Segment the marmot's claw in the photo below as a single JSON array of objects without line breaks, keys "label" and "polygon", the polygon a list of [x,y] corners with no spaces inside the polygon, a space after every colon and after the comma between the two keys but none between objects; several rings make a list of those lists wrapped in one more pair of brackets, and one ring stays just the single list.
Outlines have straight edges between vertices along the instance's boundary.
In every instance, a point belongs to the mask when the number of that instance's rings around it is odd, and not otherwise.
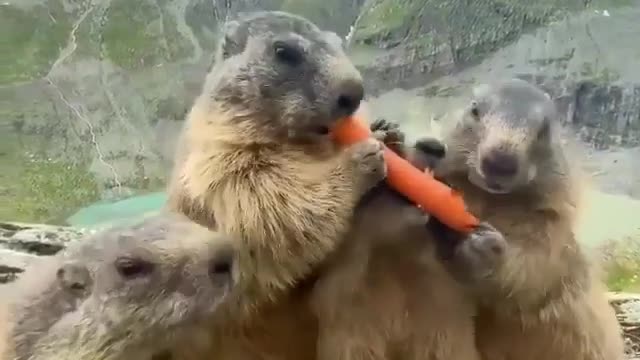
[{"label": "marmot's claw", "polygon": [[380,181],[386,177],[386,165],[384,159],[384,147],[382,143],[375,139],[371,138],[356,144],[350,148],[351,154],[351,160],[355,170],[356,181],[362,183],[362,193],[366,192]]},{"label": "marmot's claw", "polygon": [[491,275],[504,259],[507,248],[507,243],[502,233],[486,222],[482,222],[469,236],[466,237],[456,250],[456,257],[462,268],[466,269],[466,274],[473,279],[481,279]]}]

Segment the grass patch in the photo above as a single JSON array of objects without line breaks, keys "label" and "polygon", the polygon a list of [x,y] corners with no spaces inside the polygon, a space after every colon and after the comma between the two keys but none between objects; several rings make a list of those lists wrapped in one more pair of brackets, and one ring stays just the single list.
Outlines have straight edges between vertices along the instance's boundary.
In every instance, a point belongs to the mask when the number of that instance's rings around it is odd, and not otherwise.
[{"label": "grass patch", "polygon": [[157,8],[145,0],[114,0],[106,14],[107,22],[103,33],[104,45],[108,56],[113,62],[126,69],[136,69],[146,66],[152,66],[159,63],[167,51],[162,41],[160,32],[155,30],[151,25],[161,17]]},{"label": "grass patch", "polygon": [[99,189],[93,175],[89,173],[83,164],[71,164],[58,161],[52,161],[40,157],[27,155],[25,151],[27,147],[20,143],[18,135],[14,133],[10,133],[0,140],[0,189],[0,219],[14,221],[59,224],[63,224],[65,218],[79,208],[97,200],[99,196]]},{"label": "grass patch", "polygon": [[0,31],[3,39],[0,43],[0,85],[31,80],[45,75],[65,45],[71,29],[71,20],[58,0],[48,0],[45,5],[38,5],[26,10],[9,5],[0,6]]},{"label": "grass patch", "polygon": [[606,283],[610,290],[615,291],[631,292],[640,293],[640,234],[614,243],[607,244],[604,251],[604,261],[603,268],[606,273]]},{"label": "grass patch", "polygon": [[174,61],[186,58],[192,56],[195,50],[191,42],[182,36],[178,30],[177,25],[172,15],[166,13],[163,17],[163,24],[164,34],[168,49],[168,61]]},{"label": "grass patch", "polygon": [[191,42],[183,37],[178,29],[174,15],[165,8],[171,6],[171,2],[165,0],[154,3],[147,0],[114,0],[105,14],[107,20],[102,35],[107,57],[121,67],[131,70],[157,65],[167,61],[171,62],[190,57],[195,50]]}]

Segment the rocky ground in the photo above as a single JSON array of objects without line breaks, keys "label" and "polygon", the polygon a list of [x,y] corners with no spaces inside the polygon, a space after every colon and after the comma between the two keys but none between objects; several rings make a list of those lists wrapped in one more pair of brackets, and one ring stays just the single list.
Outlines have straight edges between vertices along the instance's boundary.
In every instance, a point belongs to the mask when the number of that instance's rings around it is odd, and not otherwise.
[{"label": "rocky ground", "polygon": [[640,359],[640,294],[616,293],[610,293],[610,302],[616,311],[620,323],[625,334],[625,339],[627,347],[627,354],[629,359],[634,360]]}]

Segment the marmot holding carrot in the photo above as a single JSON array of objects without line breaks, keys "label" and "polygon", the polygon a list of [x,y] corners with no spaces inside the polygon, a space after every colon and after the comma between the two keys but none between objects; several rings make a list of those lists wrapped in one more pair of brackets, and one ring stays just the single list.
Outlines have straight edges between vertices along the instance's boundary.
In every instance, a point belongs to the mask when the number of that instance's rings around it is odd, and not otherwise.
[{"label": "marmot holding carrot", "polygon": [[[9,360],[61,359],[70,360],[100,360],[151,359],[154,355],[168,351],[178,351],[181,359],[199,359],[199,341],[206,332],[202,320],[211,317],[226,298],[235,282],[235,244],[225,236],[214,233],[177,214],[159,214],[133,226],[118,227],[91,236],[71,246],[62,252],[33,265],[3,295],[3,319],[0,358]],[[205,336],[202,344],[207,344],[209,339]]]},{"label": "marmot holding carrot", "polygon": [[[437,258],[438,235],[453,240],[456,234],[442,226],[435,227],[440,221],[433,219],[383,182],[368,194],[356,210],[352,227],[344,242],[323,266],[316,283],[311,302],[319,323],[318,360],[383,359],[391,358],[404,359],[464,360],[480,359],[475,345],[473,320],[475,304]],[[401,156],[405,153],[403,135],[396,124],[380,119],[372,123],[372,131]],[[487,224],[483,224],[469,236],[472,242],[476,237],[501,239],[501,235]],[[421,164],[422,170],[429,161]]]},{"label": "marmot holding carrot", "polygon": [[[444,137],[447,150],[445,157],[435,169],[435,174],[462,192],[471,212],[496,226],[505,237],[478,237],[462,243],[447,261],[453,272],[465,283],[478,300],[480,311],[476,321],[477,344],[483,359],[522,360],[556,359],[569,360],[623,360],[623,344],[620,327],[606,298],[604,286],[596,277],[574,236],[573,228],[579,199],[578,178],[567,162],[559,140],[558,128],[559,122],[554,103],[546,93],[522,80],[514,79],[491,85],[483,85],[475,89],[471,104],[453,130]],[[444,150],[432,138],[417,142],[416,150],[423,155]]]},{"label": "marmot holding carrot", "polygon": [[[342,150],[327,133],[337,120],[356,111],[363,95],[360,75],[342,51],[339,37],[321,30],[303,18],[280,12],[258,12],[227,24],[218,58],[186,122],[169,190],[170,207],[208,226],[241,239],[240,282],[234,308],[228,309],[229,322],[212,335],[212,356],[235,359],[252,357],[297,359],[313,357],[316,334],[306,328],[317,326],[304,315],[306,309],[299,303],[311,295],[312,309],[320,320],[321,334],[318,353],[321,358],[382,357],[406,354],[412,358],[477,359],[473,345],[472,306],[462,295],[460,288],[433,255],[433,241],[426,226],[429,217],[388,189],[361,204],[354,220],[353,213],[362,196],[384,178],[385,170],[380,143],[372,139]],[[394,225],[380,231],[373,227],[379,220],[395,216]],[[300,283],[316,276],[321,278],[310,295]],[[369,294],[365,303],[343,281]],[[281,346],[281,332],[290,334],[288,349]],[[370,288],[369,278],[379,279],[380,284]],[[294,327],[299,316],[306,326]],[[388,313],[379,323],[375,316]],[[350,244],[340,247],[343,239]]]},{"label": "marmot holding carrot", "polygon": [[360,75],[343,51],[340,38],[335,34],[321,30],[304,18],[281,12],[255,12],[226,24],[218,59],[206,80],[203,93],[196,101],[187,119],[180,143],[172,180],[168,190],[170,207],[205,225],[237,237],[241,241],[239,297],[242,312],[250,311],[254,306],[274,299],[311,274],[312,270],[330,254],[347,232],[354,208],[362,196],[386,176],[381,143],[373,139],[342,150],[330,139],[329,130],[333,123],[357,110],[364,92]]}]

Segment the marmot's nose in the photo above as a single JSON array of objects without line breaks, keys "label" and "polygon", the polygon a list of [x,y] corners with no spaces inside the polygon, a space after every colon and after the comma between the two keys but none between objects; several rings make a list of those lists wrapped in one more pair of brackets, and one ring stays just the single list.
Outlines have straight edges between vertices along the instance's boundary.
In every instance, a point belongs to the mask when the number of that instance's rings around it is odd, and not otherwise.
[{"label": "marmot's nose", "polygon": [[495,150],[483,157],[481,164],[482,170],[485,176],[509,177],[516,176],[518,169],[518,159],[515,155],[505,151]]},{"label": "marmot's nose", "polygon": [[341,83],[338,88],[338,95],[334,104],[336,115],[339,117],[350,116],[357,110],[364,96],[364,88],[361,80],[346,80]]}]

